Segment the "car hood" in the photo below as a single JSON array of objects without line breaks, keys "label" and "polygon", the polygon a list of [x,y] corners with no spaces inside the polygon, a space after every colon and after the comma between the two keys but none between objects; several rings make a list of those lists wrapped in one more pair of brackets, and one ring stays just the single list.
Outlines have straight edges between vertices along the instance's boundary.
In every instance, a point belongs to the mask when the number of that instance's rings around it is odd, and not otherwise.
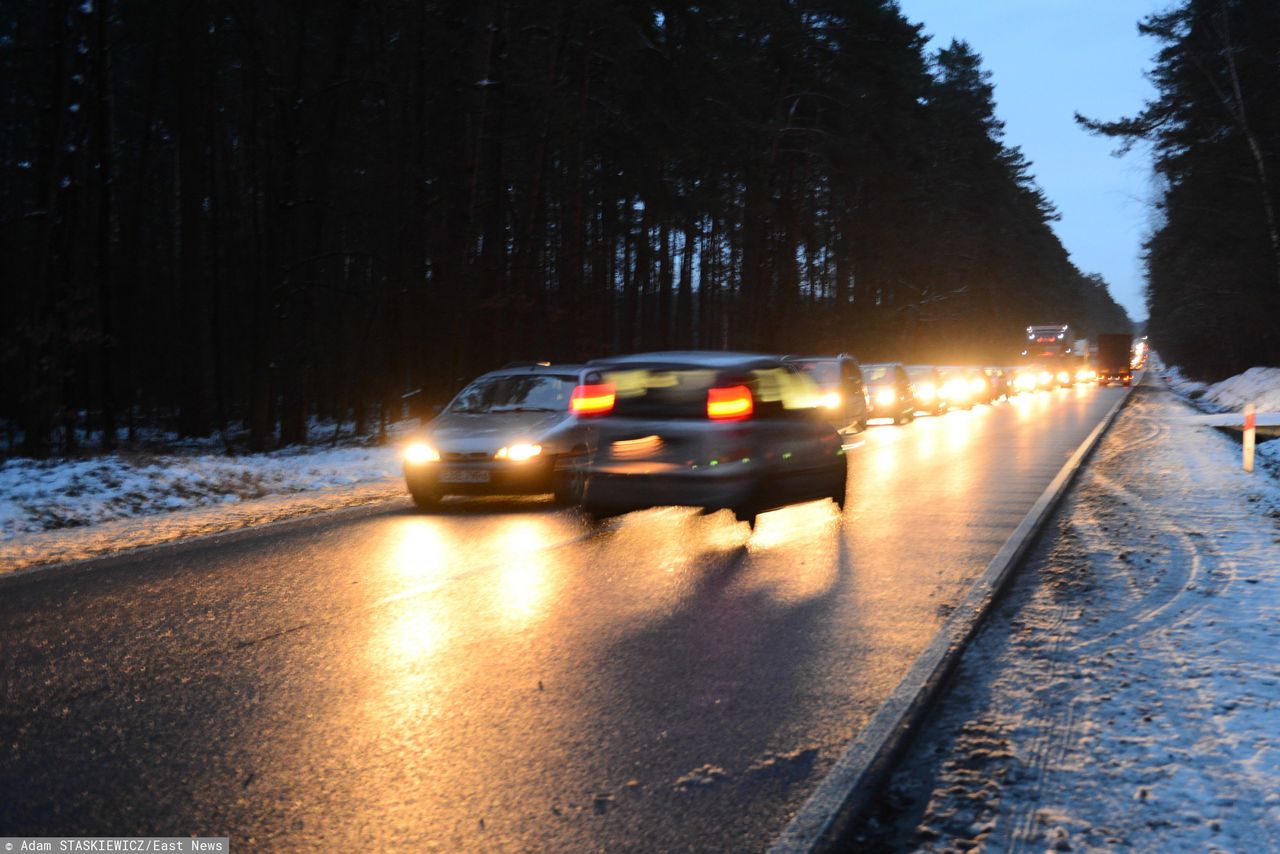
[{"label": "car hood", "polygon": [[506,412],[479,414],[443,413],[425,427],[425,439],[439,451],[462,452],[494,451],[501,447],[517,442],[543,442],[569,419],[568,412]]}]

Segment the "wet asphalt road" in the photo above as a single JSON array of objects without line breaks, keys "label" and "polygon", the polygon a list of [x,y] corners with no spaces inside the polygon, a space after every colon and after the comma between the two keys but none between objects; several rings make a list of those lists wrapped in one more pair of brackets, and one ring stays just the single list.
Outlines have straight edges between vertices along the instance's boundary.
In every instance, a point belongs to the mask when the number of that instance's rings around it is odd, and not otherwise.
[{"label": "wet asphalt road", "polygon": [[723,513],[702,517],[681,509],[648,510],[599,526],[542,500],[456,500],[435,516],[415,515],[407,501],[105,559],[0,585],[0,835],[231,835],[236,851],[358,844],[368,850],[762,850],[780,831],[1081,441],[1122,393],[1089,387],[1041,394],[898,427],[873,427],[850,448],[850,502],[843,515],[827,500],[764,515],[755,534]]}]

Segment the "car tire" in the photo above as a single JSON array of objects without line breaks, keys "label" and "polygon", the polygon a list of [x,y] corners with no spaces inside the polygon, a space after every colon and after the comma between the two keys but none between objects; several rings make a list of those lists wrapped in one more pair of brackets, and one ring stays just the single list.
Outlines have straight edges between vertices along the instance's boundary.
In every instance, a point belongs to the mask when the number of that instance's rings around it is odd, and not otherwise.
[{"label": "car tire", "polygon": [[574,471],[557,471],[554,477],[553,490],[555,503],[566,508],[582,504],[585,493],[585,478],[582,473]]},{"label": "car tire", "polygon": [[412,499],[417,509],[422,512],[431,512],[438,509],[442,495],[435,493],[411,489],[410,492]]}]

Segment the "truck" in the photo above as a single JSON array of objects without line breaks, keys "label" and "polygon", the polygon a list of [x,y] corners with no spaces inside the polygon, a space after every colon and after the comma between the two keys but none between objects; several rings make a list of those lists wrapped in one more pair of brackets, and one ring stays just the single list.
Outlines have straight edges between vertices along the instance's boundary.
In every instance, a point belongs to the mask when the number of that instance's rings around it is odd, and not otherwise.
[{"label": "truck", "polygon": [[1102,333],[1097,336],[1097,353],[1096,370],[1099,384],[1121,383],[1125,386],[1130,386],[1132,379],[1131,367],[1132,353],[1132,335],[1128,333]]}]

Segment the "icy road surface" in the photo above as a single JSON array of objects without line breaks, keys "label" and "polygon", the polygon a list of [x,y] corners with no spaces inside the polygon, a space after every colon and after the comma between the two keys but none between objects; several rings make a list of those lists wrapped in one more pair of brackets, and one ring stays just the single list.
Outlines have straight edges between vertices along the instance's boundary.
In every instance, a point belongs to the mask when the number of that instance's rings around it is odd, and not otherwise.
[{"label": "icy road surface", "polygon": [[1240,445],[1214,429],[1177,423],[1191,409],[1152,378],[1123,412],[1010,593],[960,664],[953,686],[895,778],[877,819],[860,838],[867,850],[1093,851],[1278,851],[1280,845],[1280,491],[1271,477],[1240,472]]}]

